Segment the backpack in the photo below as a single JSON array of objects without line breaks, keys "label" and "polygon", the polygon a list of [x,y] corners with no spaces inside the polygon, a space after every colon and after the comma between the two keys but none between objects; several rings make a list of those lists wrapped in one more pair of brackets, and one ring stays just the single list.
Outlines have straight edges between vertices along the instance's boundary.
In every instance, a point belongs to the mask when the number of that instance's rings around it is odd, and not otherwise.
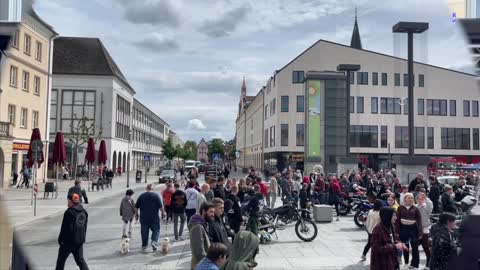
[{"label": "backpack", "polygon": [[77,245],[81,245],[85,243],[86,238],[87,222],[87,214],[85,210],[83,210],[77,214],[73,225],[72,236],[73,244]]}]

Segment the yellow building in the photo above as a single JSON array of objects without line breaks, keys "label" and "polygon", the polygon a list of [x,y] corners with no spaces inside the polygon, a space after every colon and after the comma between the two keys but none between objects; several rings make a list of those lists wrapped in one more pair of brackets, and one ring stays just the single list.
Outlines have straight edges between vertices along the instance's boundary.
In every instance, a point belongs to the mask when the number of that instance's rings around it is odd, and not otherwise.
[{"label": "yellow building", "polygon": [[[29,1],[9,0],[9,14],[0,14],[0,30],[13,29],[13,35],[7,48],[3,53],[0,64],[0,87],[2,91],[0,95],[0,188],[8,188],[11,183],[14,171],[19,173],[26,162],[26,158],[31,134],[33,128],[39,128],[44,142],[44,153],[48,153],[48,141],[49,106],[51,83],[51,57],[54,37],[57,35],[51,26],[47,24],[35,13],[31,7],[21,6]],[[46,172],[47,158],[39,170],[37,180],[42,181]]]},{"label": "yellow building", "polygon": [[467,0],[449,0],[448,3],[448,7],[451,15],[454,11],[456,15],[456,18],[464,18],[466,17],[467,9]]}]

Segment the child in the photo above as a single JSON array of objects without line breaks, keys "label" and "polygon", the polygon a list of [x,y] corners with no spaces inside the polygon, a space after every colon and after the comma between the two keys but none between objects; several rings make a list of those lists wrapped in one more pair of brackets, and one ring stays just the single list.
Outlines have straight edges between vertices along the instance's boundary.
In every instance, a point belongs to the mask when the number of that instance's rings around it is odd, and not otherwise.
[{"label": "child", "polygon": [[[133,224],[133,220],[135,216],[135,210],[136,212],[134,199],[132,197],[134,193],[133,189],[128,189],[126,192],[125,196],[122,200],[120,206],[120,215],[122,218],[123,223],[122,230],[122,238],[131,238],[132,236]],[[127,227],[128,229],[128,235],[127,232]]]},{"label": "child", "polygon": [[404,198],[405,196],[408,192],[408,186],[406,185],[402,185],[402,191],[400,195],[400,205],[403,205],[404,203]]},{"label": "child", "polygon": [[167,214],[166,218],[165,219],[166,224],[168,224],[170,219],[171,221],[172,219],[172,213],[170,208],[171,204],[171,200],[172,196],[175,191],[175,189],[171,181],[170,181],[166,183],[166,188],[162,193],[163,201],[165,206],[165,210]]}]

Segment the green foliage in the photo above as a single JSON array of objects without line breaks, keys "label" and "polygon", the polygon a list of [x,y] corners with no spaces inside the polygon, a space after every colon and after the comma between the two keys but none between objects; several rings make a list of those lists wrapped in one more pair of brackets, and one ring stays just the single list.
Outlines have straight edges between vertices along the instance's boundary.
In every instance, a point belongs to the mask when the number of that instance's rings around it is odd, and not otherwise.
[{"label": "green foliage", "polygon": [[186,141],[184,145],[183,150],[184,160],[197,160],[197,144],[193,141]]},{"label": "green foliage", "polygon": [[169,139],[165,142],[164,143],[162,147],[163,149],[163,154],[167,159],[171,161],[171,160],[177,156],[176,149],[173,145],[171,138],[167,138]]},{"label": "green foliage", "polygon": [[218,138],[215,138],[213,139],[207,143],[208,145],[208,152],[210,156],[210,159],[213,154],[220,154],[222,158],[224,158],[225,152],[225,147],[224,142],[222,139]]}]

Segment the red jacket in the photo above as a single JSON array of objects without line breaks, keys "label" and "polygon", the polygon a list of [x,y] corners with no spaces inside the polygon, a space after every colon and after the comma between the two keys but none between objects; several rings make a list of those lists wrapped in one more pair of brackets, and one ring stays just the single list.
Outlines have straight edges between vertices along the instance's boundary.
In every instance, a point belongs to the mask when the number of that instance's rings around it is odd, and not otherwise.
[{"label": "red jacket", "polygon": [[341,189],[338,181],[335,177],[335,179],[333,179],[330,185],[330,189],[332,193],[340,195],[339,194],[341,193]]},{"label": "red jacket", "polygon": [[260,186],[260,191],[263,196],[266,197],[268,196],[268,189],[266,185],[264,185],[266,184],[262,182],[258,185]]},{"label": "red jacket", "polygon": [[170,206],[171,204],[171,202],[172,196],[175,191],[175,189],[169,190],[167,189],[162,193],[165,206]]}]

